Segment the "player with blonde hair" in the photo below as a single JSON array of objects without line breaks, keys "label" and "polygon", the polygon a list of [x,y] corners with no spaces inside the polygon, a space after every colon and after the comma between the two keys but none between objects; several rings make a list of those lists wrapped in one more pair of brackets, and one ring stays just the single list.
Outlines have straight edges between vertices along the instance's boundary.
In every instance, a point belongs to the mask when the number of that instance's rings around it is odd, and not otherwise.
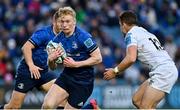
[{"label": "player with blonde hair", "polygon": [[[52,42],[61,43],[68,57],[63,60],[64,69],[63,71],[52,86],[50,90],[45,97],[44,102],[42,108],[45,109],[53,109],[57,107],[59,103],[64,102],[62,101],[67,101],[65,108],[66,109],[78,109],[82,108],[82,107],[91,94],[93,90],[94,76],[93,66],[96,64],[100,63],[102,60],[100,50],[96,43],[90,34],[84,30],[76,26],[76,14],[74,10],[70,7],[63,7],[59,9],[60,15],[60,20],[62,31]],[[53,68],[57,65],[53,62],[57,59],[55,51],[53,55],[53,53],[49,55],[49,66]],[[63,53],[63,51],[61,51],[61,56]]]}]

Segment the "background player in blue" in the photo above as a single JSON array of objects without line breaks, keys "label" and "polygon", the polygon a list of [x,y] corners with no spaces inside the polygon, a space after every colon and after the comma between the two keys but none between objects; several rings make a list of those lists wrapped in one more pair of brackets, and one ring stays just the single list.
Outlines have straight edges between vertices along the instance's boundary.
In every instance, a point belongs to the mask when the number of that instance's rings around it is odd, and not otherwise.
[{"label": "background player in blue", "polygon": [[54,82],[56,77],[55,74],[49,73],[48,71],[47,58],[48,56],[46,50],[46,46],[50,40],[52,40],[60,31],[60,27],[59,16],[57,12],[56,12],[53,17],[53,25],[47,26],[37,30],[33,34],[25,44],[23,45],[22,50],[24,57],[21,61],[18,67],[17,72],[15,79],[16,80],[15,87],[14,89],[10,100],[9,103],[4,106],[4,109],[16,109],[20,108],[24,100],[26,93],[31,90],[35,87],[40,87],[47,92],[50,88],[51,86]]},{"label": "background player in blue", "polygon": [[[60,15],[60,22],[62,30],[62,32],[52,41],[59,43],[61,42],[68,56],[68,57],[64,59],[63,64],[65,68],[51,88],[45,97],[44,102],[42,108],[45,109],[52,109],[57,107],[59,103],[63,102],[63,101],[67,100],[66,104],[65,109],[80,109],[84,104],[91,94],[93,89],[94,75],[93,69],[93,65],[100,63],[101,63],[102,59],[101,55],[100,50],[95,42],[89,33],[76,26],[76,14],[74,10],[70,7],[64,7],[59,9]],[[55,52],[49,55],[49,66],[55,66],[54,60],[57,58],[58,52],[55,51]],[[58,54],[62,55],[64,51],[62,51]]]}]

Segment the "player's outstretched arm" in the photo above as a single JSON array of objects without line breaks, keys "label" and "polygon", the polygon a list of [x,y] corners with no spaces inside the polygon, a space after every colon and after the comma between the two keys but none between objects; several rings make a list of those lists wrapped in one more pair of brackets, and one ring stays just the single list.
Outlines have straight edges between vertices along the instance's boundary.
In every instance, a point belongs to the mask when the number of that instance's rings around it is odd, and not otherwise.
[{"label": "player's outstretched arm", "polygon": [[22,50],[23,53],[27,66],[28,64],[29,70],[31,73],[31,78],[35,77],[33,78],[38,79],[41,77],[40,74],[39,70],[43,70],[41,68],[35,65],[34,64],[33,60],[32,59],[32,49],[36,48],[35,47],[30,41],[28,41],[23,45]]},{"label": "player's outstretched arm", "polygon": [[137,46],[133,45],[131,47],[130,45],[127,49],[126,55],[124,59],[122,61],[118,66],[119,70],[119,72],[122,72],[129,67],[136,61],[137,55]]},{"label": "player's outstretched arm", "polygon": [[122,60],[122,62],[113,69],[111,68],[112,69],[107,69],[104,73],[104,78],[105,80],[109,80],[113,78],[117,75],[122,72],[129,67],[136,61],[137,55],[137,46],[133,45],[131,47],[130,45],[127,49],[125,58]]}]

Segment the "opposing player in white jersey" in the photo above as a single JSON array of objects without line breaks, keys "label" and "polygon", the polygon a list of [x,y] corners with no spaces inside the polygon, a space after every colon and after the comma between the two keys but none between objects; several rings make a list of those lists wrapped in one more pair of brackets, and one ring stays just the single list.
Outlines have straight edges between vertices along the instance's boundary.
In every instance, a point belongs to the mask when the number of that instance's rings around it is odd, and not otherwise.
[{"label": "opposing player in white jersey", "polygon": [[175,83],[178,77],[178,72],[176,67],[174,63],[170,57],[165,50],[164,50],[156,36],[152,34],[143,28],[137,26],[137,18],[135,14],[133,12],[129,11],[124,11],[119,17],[119,21],[121,28],[122,31],[125,35],[125,42],[127,46],[125,58],[113,69],[108,69],[104,74],[104,79],[109,80],[113,78],[118,74],[120,74],[126,69],[133,64],[136,60],[137,59],[148,66],[150,70],[149,74],[150,78],[142,84],[134,95],[132,99],[133,103],[137,108],[144,109],[151,109],[156,108],[157,104],[163,99],[166,93],[170,93],[170,91],[172,87]]}]

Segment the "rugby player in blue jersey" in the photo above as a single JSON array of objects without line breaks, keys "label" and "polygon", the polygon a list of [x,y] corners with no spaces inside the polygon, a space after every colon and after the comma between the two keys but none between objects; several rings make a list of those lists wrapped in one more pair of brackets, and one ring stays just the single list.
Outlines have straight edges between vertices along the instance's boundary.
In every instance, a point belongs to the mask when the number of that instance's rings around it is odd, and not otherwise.
[{"label": "rugby player in blue jersey", "polygon": [[[45,109],[52,109],[57,107],[59,103],[66,101],[65,109],[80,109],[85,103],[91,94],[93,90],[94,76],[93,66],[102,62],[102,57],[100,51],[100,50],[90,34],[82,29],[76,26],[76,14],[74,10],[70,7],[64,7],[59,9],[60,15],[60,21],[62,32],[58,34],[58,35],[53,41],[57,43],[61,43],[63,46],[65,50],[68,57],[63,60],[64,69],[63,71],[52,86],[45,97],[44,102],[42,108]],[[53,62],[57,59],[57,51],[49,55],[49,66],[53,68],[57,65]],[[63,51],[61,51],[61,56],[63,53]]]},{"label": "rugby player in blue jersey", "polygon": [[53,24],[49,26],[43,27],[40,29],[36,30],[26,43],[23,45],[22,50],[24,57],[20,62],[19,67],[18,65],[17,73],[15,79],[16,80],[15,85],[10,101],[1,108],[8,109],[17,109],[21,108],[22,104],[27,93],[29,91],[36,87],[37,88],[41,88],[45,91],[47,92],[50,88],[51,86],[54,82],[57,77],[56,76],[56,75],[49,72],[48,71],[47,59],[48,55],[46,51],[46,46],[50,40],[52,40],[60,31],[60,25],[58,12],[56,12],[53,17]]}]

